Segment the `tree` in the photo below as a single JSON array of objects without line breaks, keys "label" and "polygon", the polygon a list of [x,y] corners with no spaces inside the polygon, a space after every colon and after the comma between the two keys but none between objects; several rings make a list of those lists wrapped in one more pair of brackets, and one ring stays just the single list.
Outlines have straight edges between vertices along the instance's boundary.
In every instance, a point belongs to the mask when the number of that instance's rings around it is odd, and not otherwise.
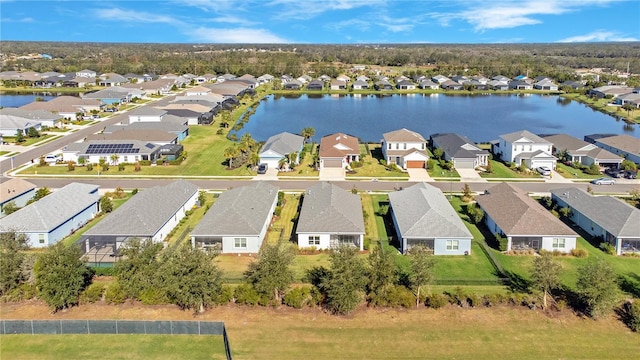
[{"label": "tree", "polygon": [[439,160],[442,159],[444,152],[442,148],[436,148],[435,150],[434,148],[433,155],[434,157]]},{"label": "tree", "polygon": [[286,157],[281,158],[278,162],[278,168],[282,170],[288,165],[288,157],[284,156]]},{"label": "tree", "polygon": [[326,292],[325,297],[325,305],[333,314],[346,314],[352,311],[357,307],[361,300],[361,292],[363,291],[367,281],[363,264],[357,256],[358,251],[355,247],[344,245],[331,251],[329,257],[330,269],[325,279],[323,280],[322,285]]},{"label": "tree", "polygon": [[435,261],[430,250],[421,245],[414,245],[408,252],[410,264],[410,268],[409,279],[416,295],[416,306],[419,305],[421,297],[421,290],[423,286],[428,286],[434,281],[435,277],[434,271],[435,265]]},{"label": "tree", "polygon": [[472,192],[468,183],[465,183],[462,189],[463,192],[462,197],[462,201],[467,203],[473,201],[474,197],[473,192]]},{"label": "tree", "polygon": [[2,206],[2,212],[6,215],[8,215],[20,209],[16,204],[15,201],[11,201]]},{"label": "tree", "polygon": [[587,312],[592,317],[597,318],[605,314],[611,310],[617,297],[617,277],[613,269],[606,260],[600,258],[596,258],[586,263],[578,269],[577,292],[584,304]]},{"label": "tree", "polygon": [[111,157],[110,158],[112,165],[117,165],[119,157],[117,154],[113,154],[109,156]]},{"label": "tree", "polygon": [[100,208],[102,213],[109,213],[113,211],[113,203],[109,197],[107,196],[102,196],[100,199],[100,204],[99,202]]},{"label": "tree", "polygon": [[231,168],[233,167],[233,159],[238,155],[238,151],[239,151],[236,145],[235,144],[231,146],[224,149],[223,156],[228,159],[228,167]]},{"label": "tree", "polygon": [[272,245],[265,243],[259,251],[257,259],[251,263],[244,274],[246,279],[260,295],[265,296],[280,304],[285,293],[294,279],[294,275],[293,271],[290,267],[294,259],[294,254],[293,249],[285,244],[280,244]]},{"label": "tree", "polygon": [[479,224],[482,220],[484,216],[484,211],[480,208],[474,203],[466,206],[466,212],[468,216],[470,221],[475,224]]},{"label": "tree", "polygon": [[485,169],[486,173],[492,174],[493,172],[493,167],[492,162],[490,159],[487,161],[487,165]]},{"label": "tree", "polygon": [[81,258],[83,254],[80,248],[76,246],[66,247],[61,241],[56,244],[49,247],[37,257],[34,267],[35,282],[38,290],[39,297],[44,301],[52,308],[54,312],[77,304],[81,293],[91,282],[92,271],[86,266]]},{"label": "tree", "polygon": [[554,258],[550,252],[543,252],[541,255],[534,258],[531,270],[531,282],[534,287],[543,292],[543,309],[547,309],[547,296],[551,290],[557,289],[560,285],[560,277],[561,265]]},{"label": "tree", "polygon": [[632,161],[625,159],[625,161],[624,159],[620,165],[620,168],[623,170],[628,170],[633,171],[637,170],[637,165]]},{"label": "tree", "polygon": [[36,190],[36,191],[32,199],[31,199],[26,203],[29,204],[30,204],[41,199],[42,198],[50,194],[52,192],[47,187],[43,187]]},{"label": "tree", "polygon": [[241,143],[246,149],[247,150],[243,152],[247,152],[254,148],[256,144],[256,142],[252,137],[250,133],[245,133],[241,138]]},{"label": "tree", "polygon": [[312,127],[306,127],[301,130],[301,136],[305,137],[304,138],[305,143],[315,135],[315,129]]},{"label": "tree", "polygon": [[150,240],[142,240],[135,238],[129,241],[120,248],[119,252],[122,257],[115,265],[115,269],[119,283],[128,297],[133,298],[138,298],[142,292],[156,286],[156,277],[161,264],[158,260],[162,245],[161,243],[154,243]]},{"label": "tree", "polygon": [[30,127],[27,131],[27,135],[31,138],[36,138],[40,137],[40,134],[36,128],[32,127]]},{"label": "tree", "polygon": [[25,255],[23,251],[28,249],[28,240],[25,234],[20,234],[13,230],[0,233],[0,295],[3,295],[12,290],[19,287],[26,279],[23,269],[23,265],[25,261]]},{"label": "tree", "polygon": [[198,196],[198,200],[199,206],[204,206],[206,201],[206,191],[202,190],[200,190]]},{"label": "tree", "polygon": [[216,254],[212,252],[206,252],[193,248],[190,243],[186,242],[163,258],[162,265],[160,272],[163,278],[169,300],[183,309],[193,309],[194,313],[199,312],[204,312],[205,308],[214,304],[222,289],[222,272],[214,261]]},{"label": "tree", "polygon": [[25,141],[24,136],[22,130],[17,130],[16,132],[15,141],[16,143],[20,143]]},{"label": "tree", "polygon": [[369,267],[367,273],[368,276],[367,293],[380,295],[390,286],[394,285],[396,281],[396,273],[397,267],[394,261],[392,251],[387,251],[380,245],[377,246],[374,246],[368,257],[368,261]]}]

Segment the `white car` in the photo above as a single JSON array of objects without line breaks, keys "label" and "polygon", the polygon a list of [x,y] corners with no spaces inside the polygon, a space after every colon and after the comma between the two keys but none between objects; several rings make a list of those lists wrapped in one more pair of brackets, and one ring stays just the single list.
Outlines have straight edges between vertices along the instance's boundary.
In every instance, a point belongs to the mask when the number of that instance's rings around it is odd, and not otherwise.
[{"label": "white car", "polygon": [[549,167],[543,166],[541,166],[537,168],[536,167],[536,171],[540,173],[541,175],[546,176],[552,175],[551,174],[551,170]]}]

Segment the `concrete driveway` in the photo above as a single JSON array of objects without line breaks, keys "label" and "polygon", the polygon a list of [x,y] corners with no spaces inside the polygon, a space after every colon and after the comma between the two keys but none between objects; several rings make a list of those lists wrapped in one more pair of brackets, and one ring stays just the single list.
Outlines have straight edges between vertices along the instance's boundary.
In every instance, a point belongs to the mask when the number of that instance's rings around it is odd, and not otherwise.
[{"label": "concrete driveway", "polygon": [[321,168],[319,174],[319,180],[324,181],[328,181],[345,180],[345,170],[342,168]]},{"label": "concrete driveway", "polygon": [[408,167],[407,172],[409,175],[409,181],[414,182],[423,182],[432,181],[432,179],[429,175],[426,169],[422,168],[409,168]]},{"label": "concrete driveway", "polygon": [[258,174],[252,179],[255,180],[278,180],[278,170],[275,168],[268,168],[265,174]]},{"label": "concrete driveway", "polygon": [[474,169],[456,169],[456,170],[460,176],[462,181],[466,181],[470,180],[479,182],[484,181],[486,182],[487,180],[481,177],[478,172]]}]

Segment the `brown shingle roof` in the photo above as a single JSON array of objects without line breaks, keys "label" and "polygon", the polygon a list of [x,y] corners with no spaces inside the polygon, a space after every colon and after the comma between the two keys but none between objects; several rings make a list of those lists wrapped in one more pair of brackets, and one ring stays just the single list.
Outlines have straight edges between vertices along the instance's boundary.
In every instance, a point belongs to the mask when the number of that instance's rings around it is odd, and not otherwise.
[{"label": "brown shingle roof", "polygon": [[420,134],[416,132],[404,128],[401,129],[385,133],[383,135],[385,142],[426,142],[425,138]]},{"label": "brown shingle roof", "polygon": [[344,157],[348,155],[358,155],[360,154],[358,138],[342,133],[336,133],[331,135],[326,136],[321,139],[319,155],[322,158],[335,158]]}]

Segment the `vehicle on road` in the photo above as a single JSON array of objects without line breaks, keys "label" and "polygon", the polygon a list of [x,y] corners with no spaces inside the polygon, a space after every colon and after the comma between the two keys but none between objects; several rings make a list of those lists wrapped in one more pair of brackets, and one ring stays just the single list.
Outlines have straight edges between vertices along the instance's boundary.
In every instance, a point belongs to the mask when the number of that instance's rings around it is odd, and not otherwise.
[{"label": "vehicle on road", "polygon": [[598,178],[591,181],[592,184],[599,185],[613,185],[615,184],[615,180],[616,179],[603,177],[604,178]]},{"label": "vehicle on road", "polygon": [[266,174],[268,168],[268,164],[264,163],[263,163],[259,165],[257,172],[259,174]]},{"label": "vehicle on road", "polygon": [[544,176],[548,176],[551,175],[551,170],[549,167],[545,166],[539,166],[541,167],[537,167],[536,170],[537,172]]}]

